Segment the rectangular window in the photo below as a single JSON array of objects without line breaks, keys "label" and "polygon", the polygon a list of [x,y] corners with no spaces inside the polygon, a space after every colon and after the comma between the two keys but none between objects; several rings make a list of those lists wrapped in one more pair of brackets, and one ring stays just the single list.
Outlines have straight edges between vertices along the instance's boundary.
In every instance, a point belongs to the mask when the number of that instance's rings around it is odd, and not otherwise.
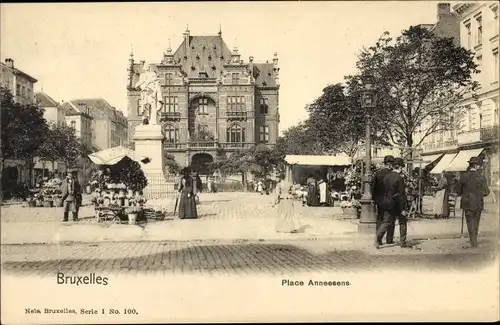
[{"label": "rectangular window", "polygon": [[468,23],[465,25],[466,31],[466,42],[467,49],[471,49],[472,34],[471,31],[471,25],[472,24]]},{"label": "rectangular window", "polygon": [[142,105],[140,97],[138,100],[137,98],[136,106],[137,104],[136,110],[137,108],[137,116],[140,116],[142,114],[141,109],[142,111],[141,105]]},{"label": "rectangular window", "polygon": [[498,100],[494,100],[494,125],[498,125],[499,123],[499,105]]},{"label": "rectangular window", "polygon": [[481,45],[482,43],[483,34],[481,33],[483,32],[482,28],[482,17],[480,16],[476,18],[477,24],[477,33],[476,37],[477,37],[476,41],[476,45]]},{"label": "rectangular window", "polygon": [[499,66],[499,55],[498,48],[493,52],[494,62],[494,82],[498,82],[499,80],[499,71],[498,71],[500,67]]},{"label": "rectangular window", "polygon": [[198,107],[198,114],[208,114],[208,98],[199,98]]},{"label": "rectangular window", "polygon": [[267,113],[268,115],[268,99],[266,98],[260,98],[260,114],[266,115]]},{"label": "rectangular window", "polygon": [[176,96],[165,96],[164,99],[164,112],[173,113],[178,112],[178,97]]},{"label": "rectangular window", "polygon": [[76,130],[76,121],[71,121],[71,128],[74,130]]},{"label": "rectangular window", "polygon": [[269,141],[269,126],[265,125],[267,126],[260,126],[260,142],[264,143],[268,143]]},{"label": "rectangular window", "polygon": [[167,85],[171,85],[172,83],[172,73],[166,73],[164,76],[164,84]]},{"label": "rectangular window", "polygon": [[20,96],[21,90],[21,86],[20,84],[16,84],[16,96]]},{"label": "rectangular window", "polygon": [[238,85],[239,83],[239,73],[232,73],[232,84],[234,85]]},{"label": "rectangular window", "polygon": [[172,126],[170,126],[165,129],[165,133],[166,141],[169,143],[175,143],[179,141],[179,129],[176,128]]}]

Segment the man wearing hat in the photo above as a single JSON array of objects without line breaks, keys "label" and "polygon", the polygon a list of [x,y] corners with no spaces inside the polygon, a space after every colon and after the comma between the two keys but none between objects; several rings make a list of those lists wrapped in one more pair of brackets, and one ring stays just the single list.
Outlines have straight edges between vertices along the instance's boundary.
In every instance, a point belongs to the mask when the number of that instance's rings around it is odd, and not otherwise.
[{"label": "man wearing hat", "polygon": [[399,220],[400,232],[400,241],[401,247],[412,247],[406,242],[407,230],[406,205],[407,207],[406,190],[404,180],[401,174],[404,166],[404,160],[401,158],[394,158],[392,165],[392,169],[383,179],[382,186],[384,190],[384,193],[380,203],[382,208],[384,211],[384,215],[382,223],[377,231],[376,237],[374,245],[378,249],[384,235],[394,225],[396,218]]},{"label": "man wearing hat", "polygon": [[62,197],[64,204],[64,217],[63,222],[68,222],[69,211],[73,212],[72,213],[73,221],[78,221],[78,214],[79,206],[81,202],[81,187],[77,179],[77,170],[68,170],[67,176],[63,181],[61,187]]},{"label": "man wearing hat", "polygon": [[[391,154],[384,157],[383,163],[383,167],[379,169],[375,172],[372,184],[372,193],[373,199],[377,207],[376,232],[379,229],[384,217],[384,211],[381,205],[382,199],[384,195],[383,179],[392,169],[392,165],[394,158]],[[393,244],[394,229],[394,225],[387,230],[387,244]],[[380,241],[378,245],[382,245],[382,241]]]},{"label": "man wearing hat", "polygon": [[480,172],[483,162],[481,158],[477,157],[473,157],[468,161],[469,165],[468,171],[462,175],[457,187],[457,195],[461,197],[461,207],[464,211],[468,230],[470,243],[472,247],[477,247],[478,243],[477,238],[481,213],[484,208],[484,197],[489,195],[490,193],[485,177]]}]

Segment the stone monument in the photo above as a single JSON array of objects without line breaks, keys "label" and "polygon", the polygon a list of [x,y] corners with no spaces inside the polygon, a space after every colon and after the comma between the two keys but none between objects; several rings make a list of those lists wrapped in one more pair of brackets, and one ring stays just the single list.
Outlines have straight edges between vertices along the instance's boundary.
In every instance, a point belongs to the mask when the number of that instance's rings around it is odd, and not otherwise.
[{"label": "stone monument", "polygon": [[139,82],[135,85],[139,88],[141,96],[142,123],[135,128],[134,138],[135,144],[135,150],[139,156],[149,157],[150,161],[146,164],[141,163],[141,166],[148,179],[148,187],[150,191],[158,182],[163,178],[164,160],[163,146],[164,136],[161,125],[158,124],[158,114],[162,107],[161,96],[161,86],[160,79],[155,72],[151,70],[141,74]]}]

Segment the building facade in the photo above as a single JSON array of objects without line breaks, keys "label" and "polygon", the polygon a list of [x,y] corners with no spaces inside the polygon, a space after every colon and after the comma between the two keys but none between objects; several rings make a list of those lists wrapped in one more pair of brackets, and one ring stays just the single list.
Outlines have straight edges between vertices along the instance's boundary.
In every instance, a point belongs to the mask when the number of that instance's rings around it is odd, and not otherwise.
[{"label": "building facade", "polygon": [[23,104],[34,104],[35,100],[34,93],[34,86],[37,81],[37,79],[22,71],[14,67],[14,59],[7,58],[4,63],[0,62],[0,71],[1,85],[9,89],[13,96],[14,101]]},{"label": "building facade", "polygon": [[[44,110],[44,117],[48,123],[51,127],[55,125],[66,125],[66,112],[65,108],[47,94],[42,91],[35,93],[35,103]],[[35,171],[44,169],[50,171],[56,171],[62,173],[65,169],[64,163],[58,162],[48,162],[42,161],[36,156],[34,167]]]},{"label": "building facade", "polygon": [[165,136],[164,149],[173,155],[178,163],[185,166],[191,164],[195,165],[215,161],[220,153],[228,155],[235,150],[249,148],[255,144],[264,143],[270,145],[275,144],[278,137],[279,111],[279,70],[277,53],[271,62],[257,63],[252,56],[247,63],[243,61],[236,47],[231,51],[223,40],[221,31],[217,36],[191,36],[190,31],[186,30],[181,44],[174,52],[168,47],[160,63],[147,64],[143,61],[135,62],[132,53],[129,62],[129,76],[127,88],[128,102],[128,129],[129,141],[133,141],[134,128],[142,122],[140,91],[136,86],[142,72],[153,70],[162,78],[162,106],[158,114],[158,120],[162,125]]},{"label": "building facade", "polygon": [[[481,155],[485,161],[485,174],[490,184],[496,184],[499,177],[499,155],[498,151],[499,137],[499,120],[498,105],[499,95],[498,30],[498,2],[475,2],[457,4],[453,8],[459,20],[460,32],[460,45],[474,53],[480,72],[473,77],[479,82],[480,87],[475,94],[467,94],[464,99],[459,105],[465,109],[464,115],[454,117],[460,120],[455,130],[433,133],[422,142],[423,158],[428,161],[440,159],[431,172],[438,173],[443,171],[456,172],[463,171],[464,166],[470,157],[474,155]],[[425,133],[425,123],[420,131]]]},{"label": "building facade", "polygon": [[121,111],[109,104],[105,99],[99,98],[95,98],[91,99],[77,99],[69,101],[74,105],[84,111],[88,109],[89,113],[92,117],[92,146],[94,151],[97,151],[122,145],[123,146],[127,146],[128,142],[128,121]]},{"label": "building facade", "polygon": [[79,107],[75,105],[70,102],[64,102],[62,105],[66,112],[66,124],[74,129],[76,136],[81,139],[85,146],[89,151],[93,151],[92,144],[92,124],[93,118],[90,113],[90,107]]}]

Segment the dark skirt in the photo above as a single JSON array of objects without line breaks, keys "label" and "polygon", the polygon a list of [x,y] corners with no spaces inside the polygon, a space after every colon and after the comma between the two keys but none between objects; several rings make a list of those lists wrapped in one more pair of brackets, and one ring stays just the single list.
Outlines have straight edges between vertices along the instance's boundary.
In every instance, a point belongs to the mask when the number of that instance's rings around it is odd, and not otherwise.
[{"label": "dark skirt", "polygon": [[309,206],[318,206],[319,204],[319,192],[316,186],[312,185],[309,185],[308,189],[307,204]]},{"label": "dark skirt", "polygon": [[179,204],[179,213],[178,215],[179,219],[197,219],[198,217],[197,208],[194,195],[189,196],[188,198],[188,193],[184,192],[182,192],[180,197]]}]

